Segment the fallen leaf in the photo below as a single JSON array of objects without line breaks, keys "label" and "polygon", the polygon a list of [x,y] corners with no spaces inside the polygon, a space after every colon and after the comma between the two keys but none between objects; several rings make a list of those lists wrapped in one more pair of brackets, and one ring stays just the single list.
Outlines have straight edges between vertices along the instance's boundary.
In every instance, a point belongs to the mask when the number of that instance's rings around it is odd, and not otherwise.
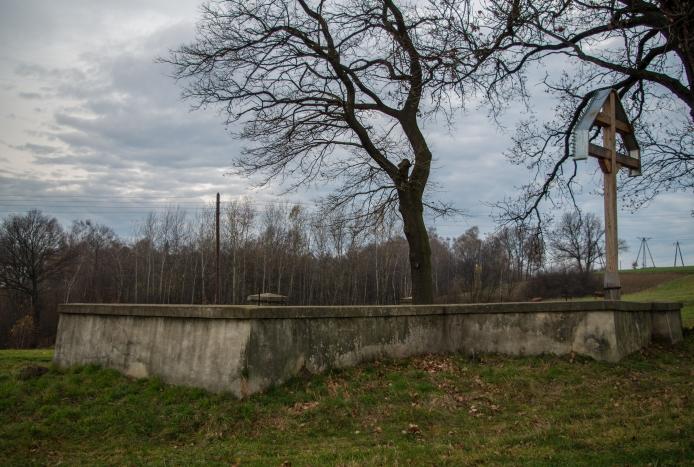
[{"label": "fallen leaf", "polygon": [[421,430],[418,426],[418,425],[410,423],[407,431],[412,434],[421,434]]},{"label": "fallen leaf", "polygon": [[300,413],[316,408],[319,404],[319,402],[315,401],[311,401],[313,402],[303,402],[305,403],[299,402],[295,403],[289,410],[293,413],[297,414]]}]

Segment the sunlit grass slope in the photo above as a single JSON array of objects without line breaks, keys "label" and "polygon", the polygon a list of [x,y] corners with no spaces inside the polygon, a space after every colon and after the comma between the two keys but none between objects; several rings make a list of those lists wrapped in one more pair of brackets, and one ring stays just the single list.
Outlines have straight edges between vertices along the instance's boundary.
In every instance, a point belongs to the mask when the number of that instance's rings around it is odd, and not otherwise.
[{"label": "sunlit grass slope", "polygon": [[683,325],[686,327],[694,327],[694,274],[689,274],[657,285],[654,287],[636,293],[625,295],[622,299],[632,301],[640,301],[644,302],[659,301],[680,302],[684,304],[682,311]]}]

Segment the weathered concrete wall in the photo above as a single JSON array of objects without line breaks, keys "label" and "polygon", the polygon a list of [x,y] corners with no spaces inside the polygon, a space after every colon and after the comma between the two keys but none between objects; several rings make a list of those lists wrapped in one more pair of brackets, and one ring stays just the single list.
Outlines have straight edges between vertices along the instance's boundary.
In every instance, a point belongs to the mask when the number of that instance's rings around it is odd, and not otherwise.
[{"label": "weathered concrete wall", "polygon": [[675,343],[682,339],[680,304],[655,304],[596,301],[457,305],[333,307],[294,307],[74,304],[61,306],[54,361],[61,366],[94,363],[117,369],[134,377],[158,376],[169,383],[200,387],[215,391],[229,391],[241,397],[280,383],[304,371],[315,373],[331,368],[352,366],[360,362],[382,358],[397,358],[430,353],[499,353],[512,355],[565,354],[573,352],[600,360],[616,361],[646,345],[654,338]]}]

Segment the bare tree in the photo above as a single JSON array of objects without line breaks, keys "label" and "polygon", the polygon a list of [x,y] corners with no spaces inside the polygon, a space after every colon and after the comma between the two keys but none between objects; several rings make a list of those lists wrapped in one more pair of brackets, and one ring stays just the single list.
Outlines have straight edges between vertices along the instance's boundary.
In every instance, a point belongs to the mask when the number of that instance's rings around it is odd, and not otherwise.
[{"label": "bare tree", "polygon": [[146,275],[144,300],[140,299],[143,303],[147,303],[151,301],[151,287],[153,280],[152,276],[155,247],[155,243],[157,238],[156,226],[157,222],[157,217],[154,212],[150,212],[142,223],[138,227],[139,233],[142,237],[141,246],[146,252]]},{"label": "bare tree", "polygon": [[4,219],[0,227],[0,284],[6,288],[16,291],[27,296],[31,299],[33,318],[37,339],[41,318],[41,292],[46,282],[57,277],[69,263],[72,257],[66,246],[66,239],[62,228],[55,218],[51,218],[34,209],[23,215],[12,215]]},{"label": "bare tree", "polygon": [[202,106],[221,103],[227,115],[227,123],[242,122],[240,137],[252,142],[237,162],[237,168],[245,174],[265,173],[264,183],[275,178],[290,180],[292,189],[304,184],[342,180],[342,185],[326,200],[334,207],[349,206],[360,216],[379,219],[390,209],[399,209],[409,247],[414,303],[432,302],[431,250],[423,216],[425,206],[446,211],[446,205],[427,203],[424,197],[430,174],[432,153],[420,126],[422,119],[438,114],[449,102],[449,91],[460,87],[446,77],[447,63],[455,52],[438,29],[443,19],[440,10],[397,5],[393,0],[345,0],[334,2],[299,0],[246,1],[222,1],[204,4],[196,42],[180,48],[163,61],[175,64],[175,76],[185,82],[184,95]]},{"label": "bare tree", "polygon": [[555,230],[550,233],[549,245],[556,260],[560,262],[572,262],[580,273],[585,273],[591,272],[595,264],[603,254],[602,243],[604,232],[602,225],[598,217],[591,213],[583,214],[578,211],[564,213]]},{"label": "bare tree", "polygon": [[71,241],[81,244],[80,253],[80,266],[83,262],[83,258],[91,256],[91,270],[89,283],[83,283],[84,289],[83,299],[86,301],[94,301],[99,302],[104,298],[100,295],[104,288],[99,284],[101,273],[101,269],[104,253],[116,244],[116,236],[113,230],[109,227],[105,225],[96,223],[88,219],[84,220],[74,221],[71,230]]},{"label": "bare tree", "polygon": [[226,206],[225,211],[224,223],[225,227],[224,231],[225,246],[228,250],[230,256],[229,267],[231,274],[231,283],[229,284],[230,296],[230,303],[239,303],[244,298],[243,293],[246,277],[246,251],[251,237],[254,219],[256,213],[248,199],[240,201],[233,201]]},{"label": "bare tree", "polygon": [[488,101],[500,108],[509,97],[529,98],[526,88],[528,76],[537,76],[537,69],[545,67],[545,89],[557,97],[555,117],[547,122],[534,116],[519,124],[510,159],[535,171],[535,181],[523,187],[524,197],[518,203],[501,203],[506,219],[523,218],[537,212],[541,201],[550,198],[551,192],[572,196],[575,165],[566,163],[570,156],[570,139],[573,129],[591,96],[600,89],[615,88],[625,104],[637,132],[643,155],[643,177],[624,179],[621,192],[624,200],[636,208],[662,191],[693,190],[694,183],[694,3],[687,0],[597,0],[586,1],[564,0],[494,0],[482,4],[476,15],[460,15],[450,30],[458,37],[460,69],[457,79],[486,83]]}]

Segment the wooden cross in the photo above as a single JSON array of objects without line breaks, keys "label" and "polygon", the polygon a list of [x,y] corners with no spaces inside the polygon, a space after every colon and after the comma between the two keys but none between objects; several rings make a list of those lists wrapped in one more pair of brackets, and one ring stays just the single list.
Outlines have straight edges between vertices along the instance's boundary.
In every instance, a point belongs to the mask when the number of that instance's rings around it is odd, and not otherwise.
[{"label": "wooden cross", "polygon": [[[634,135],[634,131],[615,89],[605,89],[595,93],[576,125],[573,135],[573,156],[575,160],[583,160],[589,156],[597,158],[604,176],[604,203],[605,247],[606,262],[604,276],[604,298],[618,301],[621,297],[621,288],[618,272],[617,200],[617,172],[622,166],[630,169],[629,176],[641,176],[640,150]],[[590,131],[593,126],[601,126],[603,135],[603,147],[590,143]],[[617,153],[616,137],[618,133],[621,137],[628,154]]]}]

